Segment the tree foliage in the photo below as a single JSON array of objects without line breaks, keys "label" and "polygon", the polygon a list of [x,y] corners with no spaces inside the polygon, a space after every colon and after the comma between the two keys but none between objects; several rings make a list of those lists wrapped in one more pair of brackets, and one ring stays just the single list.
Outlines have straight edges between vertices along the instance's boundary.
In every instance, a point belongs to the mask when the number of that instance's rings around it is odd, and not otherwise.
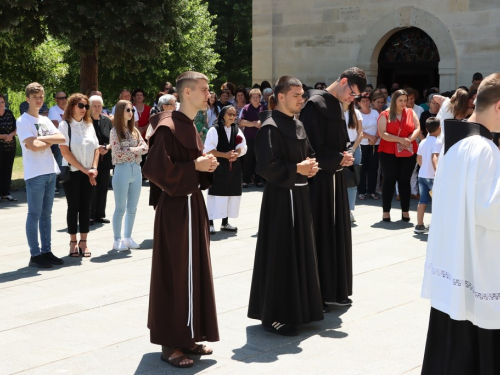
[{"label": "tree foliage", "polygon": [[252,0],[208,0],[210,14],[216,15],[215,22],[217,29],[215,52],[220,55],[220,60],[216,66],[218,73],[218,79],[213,83],[220,87],[222,83],[229,81],[238,85],[251,86],[252,70]]},{"label": "tree foliage", "polygon": [[[151,101],[167,79],[174,82],[179,74],[186,70],[195,70],[205,73],[211,78],[216,78],[215,66],[220,56],[214,52],[216,32],[212,22],[214,18],[208,11],[208,5],[202,0],[177,0],[180,11],[175,20],[176,27],[169,32],[169,37],[162,41],[158,39],[150,48],[148,55],[141,55],[140,51],[129,46],[124,40],[124,52],[99,42],[99,70],[98,74],[99,88],[104,94],[105,104],[112,105],[116,102],[120,90],[124,88],[132,89],[140,87],[147,91],[147,101]],[[62,90],[68,93],[80,91],[80,50],[74,46],[78,43],[83,50],[90,45],[79,37],[72,41],[67,39],[74,37],[60,29],[64,23],[81,31],[86,28],[80,19],[77,24],[64,22],[69,16],[60,16],[58,29],[52,26],[45,42],[35,49],[31,47],[37,43],[20,43],[26,36],[20,27],[4,32],[9,38],[9,61],[16,65],[7,72],[0,71],[0,86],[22,91],[28,82],[37,80],[48,89],[53,88],[54,91]],[[61,5],[59,13],[75,9]],[[108,14],[108,23],[117,22],[112,14]],[[141,6],[144,18],[150,13],[151,9],[146,10]],[[59,38],[52,37],[53,33],[59,33]],[[100,2],[102,8],[109,2]],[[2,41],[0,37],[0,51],[2,51]],[[46,64],[42,59],[46,53]],[[141,29],[142,34],[147,29]],[[13,0],[14,4],[20,0]]]}]

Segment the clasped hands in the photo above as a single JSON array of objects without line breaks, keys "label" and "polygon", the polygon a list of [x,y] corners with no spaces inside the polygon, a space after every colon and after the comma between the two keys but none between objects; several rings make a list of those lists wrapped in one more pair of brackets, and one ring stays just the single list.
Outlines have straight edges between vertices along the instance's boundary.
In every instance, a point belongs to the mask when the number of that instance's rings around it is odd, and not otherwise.
[{"label": "clasped hands", "polygon": [[409,145],[413,142],[408,138],[404,138],[400,137],[397,142],[401,144],[406,147],[411,146]]},{"label": "clasped hands", "polygon": [[233,150],[232,150],[225,153],[223,154],[226,156],[223,156],[229,160],[229,162],[233,162],[237,160],[239,154]]},{"label": "clasped hands", "polygon": [[216,169],[219,164],[216,157],[211,154],[203,154],[202,156],[198,157],[195,161],[195,167],[197,171],[204,172],[212,172]]},{"label": "clasped hands", "polygon": [[353,165],[355,159],[352,154],[351,152],[345,151],[344,150],[343,155],[344,155],[342,160],[341,161],[340,165],[343,167],[348,167]]},{"label": "clasped hands", "polygon": [[309,158],[308,156],[308,158],[300,163],[297,164],[297,173],[308,177],[309,178],[313,177],[318,171],[319,169],[319,165],[315,158]]}]

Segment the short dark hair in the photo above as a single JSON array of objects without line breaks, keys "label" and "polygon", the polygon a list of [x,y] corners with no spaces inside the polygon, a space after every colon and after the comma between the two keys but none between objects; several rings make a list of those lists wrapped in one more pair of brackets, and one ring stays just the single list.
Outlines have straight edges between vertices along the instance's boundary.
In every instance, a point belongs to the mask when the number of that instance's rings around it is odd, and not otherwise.
[{"label": "short dark hair", "polygon": [[429,133],[434,133],[440,126],[440,121],[438,118],[434,117],[429,117],[426,121],[425,127]]},{"label": "short dark hair", "polygon": [[132,93],[132,97],[135,97],[137,93],[141,92],[145,98],[146,95],[145,92],[142,88],[139,88],[135,89]]},{"label": "short dark hair", "polygon": [[182,101],[183,97],[183,90],[186,86],[192,89],[196,86],[197,81],[201,79],[209,83],[209,80],[207,76],[201,73],[192,71],[187,71],[178,76],[176,80],[176,86],[177,92],[179,96],[179,100]]},{"label": "short dark hair", "polygon": [[277,81],[275,85],[274,91],[274,95],[276,102],[280,101],[278,99],[278,94],[281,93],[285,94],[289,91],[290,91],[292,86],[298,87],[302,87],[302,85],[301,81],[296,78],[289,76],[281,76]]},{"label": "short dark hair", "polygon": [[367,80],[365,72],[361,69],[356,67],[351,67],[343,72],[340,76],[340,79],[345,78],[347,78],[348,83],[353,84],[351,85],[356,85],[359,91],[359,92],[363,92],[366,88]]},{"label": "short dark hair", "polygon": [[481,112],[487,109],[499,101],[500,101],[500,73],[494,73],[484,78],[480,85],[477,92],[476,101],[476,105],[475,109],[477,112]]},{"label": "short dark hair", "polygon": [[483,76],[480,72],[475,72],[477,73],[474,73],[472,78],[473,82],[475,80],[483,80]]},{"label": "short dark hair", "polygon": [[418,91],[410,87],[408,87],[404,90],[407,92],[408,96],[409,96],[413,95],[416,101],[419,97],[419,95]]},{"label": "short dark hair", "polygon": [[367,83],[366,87],[369,87],[373,89],[373,85],[371,83]]}]

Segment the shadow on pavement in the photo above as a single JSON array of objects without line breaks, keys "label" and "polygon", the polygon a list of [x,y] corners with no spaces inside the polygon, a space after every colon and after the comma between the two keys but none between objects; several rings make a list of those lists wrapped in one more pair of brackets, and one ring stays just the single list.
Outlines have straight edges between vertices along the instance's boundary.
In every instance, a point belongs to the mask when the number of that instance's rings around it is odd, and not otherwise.
[{"label": "shadow on pavement", "polygon": [[350,308],[341,308],[333,307],[329,313],[324,314],[324,320],[301,325],[299,327],[299,335],[290,337],[277,335],[264,330],[261,324],[246,327],[247,343],[242,347],[237,349],[233,349],[234,354],[231,359],[241,361],[248,364],[253,363],[268,363],[277,361],[280,355],[295,354],[302,352],[303,349],[299,347],[301,342],[315,335],[326,338],[339,339],[347,337],[348,333],[336,330],[341,327],[342,321],[340,316],[346,312]]},{"label": "shadow on pavement", "polygon": [[119,252],[115,250],[111,250],[104,254],[97,257],[93,257],[89,260],[94,263],[106,263],[115,260],[130,258],[132,254],[131,253],[130,251],[124,252]]},{"label": "shadow on pavement", "polygon": [[385,222],[381,220],[381,221],[371,225],[371,227],[377,229],[398,230],[412,228],[415,226],[410,222],[405,222],[401,220],[397,220],[389,222]]},{"label": "shadow on pavement", "polygon": [[145,239],[140,245],[140,249],[137,250],[149,249],[152,249],[153,247],[153,239]]},{"label": "shadow on pavement", "polygon": [[143,355],[142,359],[134,373],[135,375],[146,374],[160,374],[177,375],[175,374],[189,375],[196,374],[204,371],[218,362],[216,360],[208,358],[209,356],[190,355],[189,357],[194,360],[194,365],[190,368],[176,368],[160,360],[161,352],[151,352]]},{"label": "shadow on pavement", "polygon": [[[10,282],[26,278],[41,276],[41,273],[38,271],[49,272],[56,271],[63,268],[76,266],[80,266],[82,262],[82,257],[75,257],[65,256],[60,258],[64,260],[64,265],[55,265],[51,268],[42,269],[40,268],[27,266],[14,271],[0,274],[0,283]],[[29,256],[27,259],[27,264],[29,261]]]},{"label": "shadow on pavement", "polygon": [[218,232],[214,235],[211,235],[210,237],[210,241],[219,241],[234,237],[235,237],[237,236],[237,232],[221,231],[217,231]]}]

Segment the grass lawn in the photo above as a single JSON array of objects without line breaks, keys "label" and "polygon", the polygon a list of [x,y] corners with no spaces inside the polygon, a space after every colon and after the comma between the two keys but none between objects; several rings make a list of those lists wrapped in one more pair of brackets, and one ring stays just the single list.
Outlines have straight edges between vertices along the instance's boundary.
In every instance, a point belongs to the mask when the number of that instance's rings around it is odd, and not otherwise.
[{"label": "grass lawn", "polygon": [[16,156],[14,161],[12,177],[12,187],[15,189],[19,189],[24,187],[25,185],[25,181],[23,177],[23,157],[21,156]]}]

